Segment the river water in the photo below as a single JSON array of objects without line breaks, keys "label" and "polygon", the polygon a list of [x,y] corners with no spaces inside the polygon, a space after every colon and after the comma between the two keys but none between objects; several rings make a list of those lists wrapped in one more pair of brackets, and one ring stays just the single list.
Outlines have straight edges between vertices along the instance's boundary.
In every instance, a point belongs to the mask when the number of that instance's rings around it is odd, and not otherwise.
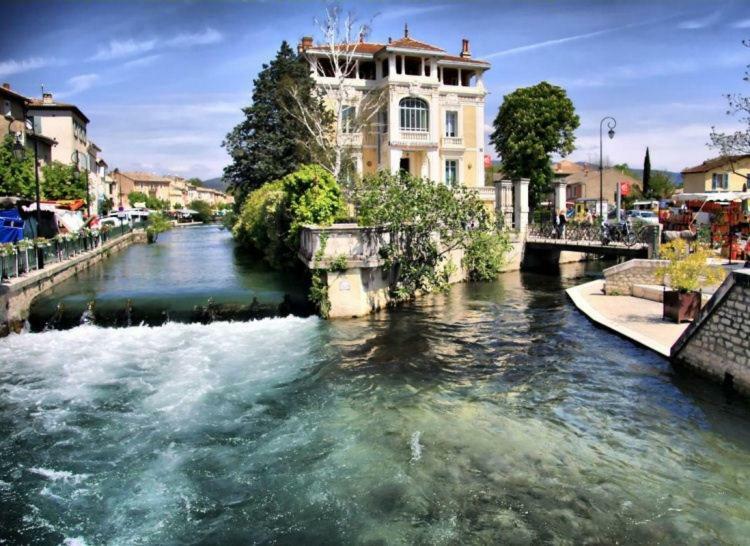
[{"label": "river water", "polygon": [[[90,324],[66,330],[13,335],[0,341],[0,539],[23,544],[630,544],[746,544],[750,531],[750,406],[687,374],[674,371],[664,359],[593,326],[568,303],[562,288],[580,281],[585,269],[577,264],[554,274],[509,273],[492,283],[455,285],[448,294],[426,297],[410,308],[356,320],[326,322],[312,316],[107,328]],[[121,267],[149,247],[133,247],[103,266],[102,276],[119,280],[117,290],[134,290]],[[189,286],[191,277],[180,270],[175,273]],[[66,286],[62,297],[74,298],[74,290]]]}]

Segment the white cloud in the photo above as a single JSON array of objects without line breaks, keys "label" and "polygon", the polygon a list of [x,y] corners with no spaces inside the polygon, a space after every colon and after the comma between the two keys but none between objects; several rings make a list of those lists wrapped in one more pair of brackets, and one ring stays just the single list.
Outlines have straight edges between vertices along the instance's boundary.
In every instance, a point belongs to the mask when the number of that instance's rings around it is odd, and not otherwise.
[{"label": "white cloud", "polygon": [[56,60],[51,58],[33,57],[28,59],[18,60],[11,59],[6,61],[0,62],[0,77],[2,77],[38,69],[57,64]]},{"label": "white cloud", "polygon": [[97,74],[84,74],[75,76],[67,80],[66,84],[66,88],[63,92],[58,93],[58,97],[63,98],[79,93],[88,89],[95,85],[100,78]]},{"label": "white cloud", "polygon": [[452,6],[449,4],[441,4],[439,5],[419,6],[396,9],[390,9],[383,13],[376,14],[375,18],[378,22],[393,20],[405,20],[406,18],[433,12],[444,10]]},{"label": "white cloud", "polygon": [[130,40],[111,40],[107,46],[99,48],[97,54],[92,57],[91,60],[100,61],[116,59],[145,53],[154,49],[157,43],[156,39],[141,41]]},{"label": "white cloud", "polygon": [[178,48],[183,47],[189,47],[195,45],[207,45],[217,43],[223,41],[223,35],[215,29],[207,28],[204,31],[196,33],[181,33],[172,38],[167,40],[164,42],[165,46]]},{"label": "white cloud", "polygon": [[738,21],[733,24],[732,25],[733,28],[739,28],[741,29],[750,28],[750,18]]},{"label": "white cloud", "polygon": [[121,66],[124,68],[134,68],[148,66],[152,64],[163,55],[157,54],[153,54],[155,55],[150,55],[136,59],[126,62]]},{"label": "white cloud", "polygon": [[517,54],[553,46],[600,36],[632,28],[649,25],[663,21],[666,19],[657,19],[636,23],[632,23],[585,33],[554,39],[548,40],[489,53],[478,57],[485,59]]},{"label": "white cloud", "polygon": [[678,24],[678,28],[691,30],[700,29],[715,25],[721,19],[722,13],[720,9],[701,18],[684,21]]},{"label": "white cloud", "polygon": [[158,49],[174,49],[185,48],[200,45],[209,45],[223,41],[223,36],[218,30],[207,28],[201,32],[191,33],[180,33],[170,38],[155,38],[137,41],[133,39],[121,40],[111,40],[108,45],[100,48],[96,54],[89,60],[98,61],[111,60],[145,54]]}]

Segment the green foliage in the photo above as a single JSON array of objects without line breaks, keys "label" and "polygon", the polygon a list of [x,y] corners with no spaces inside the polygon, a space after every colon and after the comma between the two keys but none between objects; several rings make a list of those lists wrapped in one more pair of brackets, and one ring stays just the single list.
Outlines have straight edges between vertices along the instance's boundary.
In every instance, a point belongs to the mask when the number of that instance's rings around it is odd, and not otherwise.
[{"label": "green foliage", "polygon": [[332,272],[342,272],[347,270],[348,266],[348,258],[347,254],[339,254],[329,262],[328,266],[328,270]]},{"label": "green foliage", "polygon": [[614,164],[613,168],[630,177],[636,179],[638,178],[635,172],[631,169],[627,163],[623,163],[621,164]]},{"label": "green foliage", "polygon": [[285,198],[282,188],[282,182],[278,180],[264,185],[248,194],[232,230],[235,238],[245,247],[261,254],[266,262],[275,267],[280,267],[285,261],[286,250],[283,239],[284,227],[283,215]]},{"label": "green foliage", "polygon": [[507,232],[491,230],[493,231],[475,231],[470,234],[469,242],[465,249],[463,265],[468,272],[470,280],[479,281],[485,281],[494,280],[502,270],[506,256],[511,247]]},{"label": "green foliage", "polygon": [[699,245],[691,254],[686,240],[676,239],[662,246],[660,250],[660,257],[670,263],[657,269],[656,274],[664,281],[668,277],[670,287],[683,292],[697,291],[704,286],[709,286],[719,283],[724,279],[725,273],[721,267],[708,265],[708,259],[712,254],[705,246]]},{"label": "green foliage", "polygon": [[491,224],[489,216],[475,191],[465,187],[452,189],[425,179],[413,177],[407,174],[380,173],[366,179],[359,190],[359,224],[369,226],[384,226],[389,230],[390,240],[382,246],[381,252],[386,266],[393,272],[390,290],[395,302],[413,299],[419,293],[446,288],[450,270],[446,269],[447,255],[454,249],[468,246],[472,236],[472,229],[487,230]]},{"label": "green foliage", "polygon": [[330,225],[345,209],[340,187],[329,173],[317,165],[303,165],[300,169],[279,180],[264,185],[247,196],[233,230],[235,237],[247,247],[262,254],[267,262],[274,267],[282,267],[294,262],[299,245],[299,228],[305,224]]},{"label": "green foliage", "polygon": [[150,243],[156,242],[159,234],[164,232],[171,228],[172,226],[171,222],[161,213],[152,212],[148,218],[148,224],[146,228],[147,237]]},{"label": "green foliage", "polygon": [[76,171],[74,167],[54,160],[53,162],[42,167],[42,173],[44,181],[41,187],[42,194],[45,199],[57,200],[66,199],[88,199],[88,182],[86,173]]},{"label": "green foliage", "polygon": [[196,211],[196,214],[194,215],[198,221],[202,222],[207,223],[212,221],[214,215],[212,206],[207,202],[203,200],[192,200],[189,205],[188,208]]},{"label": "green foliage", "polygon": [[322,261],[324,257],[327,244],[327,234],[323,233],[320,238],[320,247],[316,252],[314,256],[310,290],[307,298],[316,306],[321,317],[328,318],[330,311],[330,303],[327,280],[327,271],[320,267]]},{"label": "green foliage", "polygon": [[145,204],[149,197],[148,195],[142,192],[136,191],[132,191],[128,196],[128,201],[131,207],[135,207],[136,204],[143,203]]},{"label": "green foliage", "polygon": [[503,170],[510,178],[523,177],[530,179],[529,193],[531,206],[535,206],[550,192],[553,175],[550,162],[550,154],[557,153],[564,157],[574,150],[574,132],[580,123],[572,102],[563,88],[542,82],[534,86],[521,88],[505,96],[494,123],[494,131],[489,138],[502,160]]},{"label": "green foliage", "polygon": [[663,198],[671,198],[676,190],[676,187],[671,178],[666,174],[660,171],[655,171],[650,175],[649,190],[649,197],[656,199]]},{"label": "green foliage", "polygon": [[643,182],[643,195],[646,197],[651,197],[651,186],[650,182],[651,178],[651,166],[649,148],[647,147],[644,159],[643,176],[642,180]]},{"label": "green foliage", "polygon": [[305,224],[330,225],[338,217],[344,213],[345,207],[340,186],[330,173],[318,165],[303,165],[296,171],[282,178],[282,185],[291,222],[289,226],[288,241],[295,249],[299,245],[298,235],[300,227]]},{"label": "green foliage", "polygon": [[202,187],[204,185],[202,180],[201,179],[196,177],[193,177],[186,180],[186,184],[190,184],[198,187]]},{"label": "green foliage", "polygon": [[13,151],[15,144],[15,137],[11,135],[6,135],[0,146],[0,194],[31,198],[35,197],[35,179],[33,153],[29,153],[29,149],[25,150],[25,155],[23,160],[19,160],[15,158]]},{"label": "green foliage", "polygon": [[245,117],[227,136],[223,144],[232,159],[232,163],[224,169],[223,179],[229,184],[239,209],[249,192],[268,182],[280,179],[312,159],[305,147],[300,145],[299,138],[306,133],[305,126],[291,113],[293,109],[290,94],[284,90],[293,87],[301,92],[305,109],[325,111],[323,103],[314,90],[315,86],[310,74],[309,64],[295,53],[284,40],[274,60],[265,65],[253,83],[252,104],[243,109]]}]

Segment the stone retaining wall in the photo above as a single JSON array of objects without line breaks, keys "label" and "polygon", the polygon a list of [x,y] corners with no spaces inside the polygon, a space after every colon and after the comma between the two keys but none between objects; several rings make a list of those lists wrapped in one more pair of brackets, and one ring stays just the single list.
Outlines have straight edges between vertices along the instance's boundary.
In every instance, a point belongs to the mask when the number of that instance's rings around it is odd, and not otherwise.
[{"label": "stone retaining wall", "polygon": [[25,276],[13,279],[8,283],[0,284],[0,337],[6,336],[11,332],[17,332],[21,330],[24,322],[28,317],[29,309],[34,298],[63,281],[107,257],[111,253],[122,249],[134,242],[146,242],[145,231],[134,231],[106,243],[91,251],[83,253],[68,260],[50,265],[42,270],[35,271]]},{"label": "stone retaining wall", "polygon": [[667,265],[669,261],[663,260],[633,259],[626,262],[608,268],[603,271],[605,279],[605,293],[608,295],[632,295],[632,289],[633,285],[645,285],[662,284],[662,279],[656,274],[656,270],[660,267]]},{"label": "stone retaining wall", "polygon": [[698,319],[685,331],[672,348],[672,357],[677,363],[685,364],[698,371],[732,387],[746,395],[750,395],[750,270],[746,269],[733,272],[724,282],[701,312]]}]

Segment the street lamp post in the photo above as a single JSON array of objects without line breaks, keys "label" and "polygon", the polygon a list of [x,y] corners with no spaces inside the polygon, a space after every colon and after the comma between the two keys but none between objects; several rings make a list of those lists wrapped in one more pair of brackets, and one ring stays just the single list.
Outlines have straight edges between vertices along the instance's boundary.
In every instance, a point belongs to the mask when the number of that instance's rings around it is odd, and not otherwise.
[{"label": "street lamp post", "polygon": [[607,124],[608,130],[608,135],[611,140],[615,134],[614,128],[616,127],[616,120],[610,116],[605,116],[600,122],[600,160],[599,164],[600,176],[600,207],[599,212],[603,217],[602,222],[607,221],[606,215],[604,215],[603,206],[603,127],[606,120]]}]

